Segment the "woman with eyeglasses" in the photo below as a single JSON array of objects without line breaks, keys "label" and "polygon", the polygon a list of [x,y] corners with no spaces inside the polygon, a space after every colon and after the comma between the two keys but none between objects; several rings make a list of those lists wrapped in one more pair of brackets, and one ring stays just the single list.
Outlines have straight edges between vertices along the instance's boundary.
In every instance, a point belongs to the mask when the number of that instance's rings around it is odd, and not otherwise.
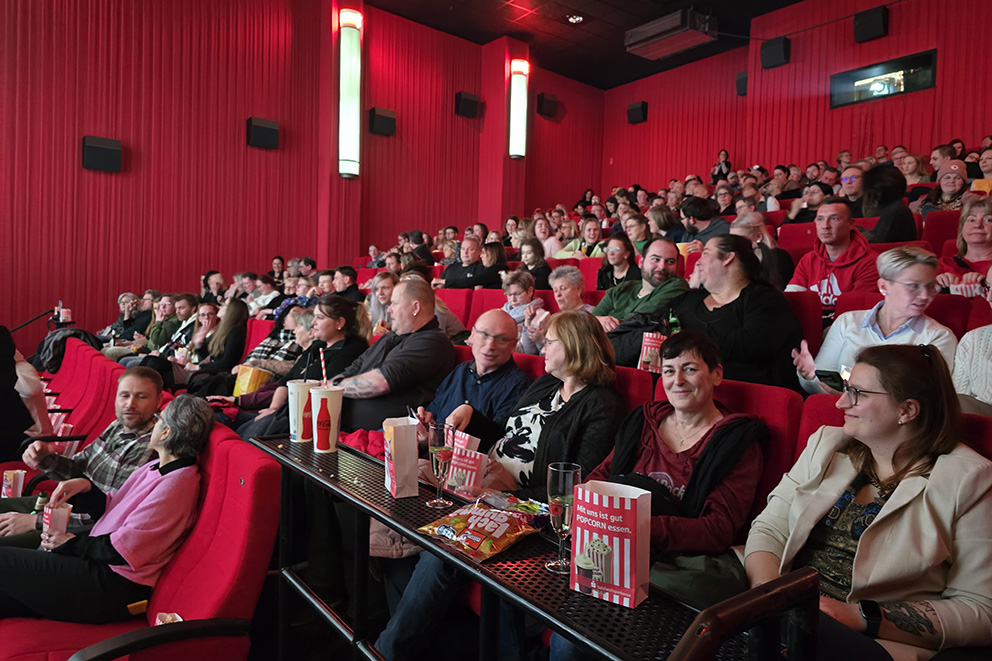
[{"label": "woman with eyeglasses", "polygon": [[934,344],[952,369],[957,341],[952,331],[926,315],[925,311],[941,287],[936,279],[938,262],[936,255],[916,246],[901,246],[885,252],[876,261],[879,274],[878,287],[884,299],[869,310],[852,311],[839,315],[830,328],[815,359],[810,353],[805,339],[798,350],[793,350],[792,355],[803,389],[809,393],[839,394],[842,374],[853,365],[859,351],[868,346],[910,344]]},{"label": "woman with eyeglasses", "polygon": [[597,271],[597,290],[605,291],[625,282],[641,280],[641,272],[637,265],[635,251],[627,235],[617,235],[610,238],[604,250],[604,255],[601,268]]},{"label": "woman with eyeglasses", "polygon": [[735,216],[735,206],[734,195],[732,187],[727,184],[721,184],[716,187],[715,199],[720,208],[717,215],[722,216]]},{"label": "woman with eyeglasses", "polygon": [[[992,463],[961,443],[964,425],[946,361],[935,345],[875,346],[861,349],[835,406],[845,412],[843,428],[824,426],[812,435],[797,462],[768,497],[768,505],[752,524],[745,550],[745,565],[752,588],[794,570],[808,566],[819,573],[820,609],[817,659],[852,658],[860,661],[926,659],[950,647],[992,646]],[[966,658],[989,658],[981,653]]]}]

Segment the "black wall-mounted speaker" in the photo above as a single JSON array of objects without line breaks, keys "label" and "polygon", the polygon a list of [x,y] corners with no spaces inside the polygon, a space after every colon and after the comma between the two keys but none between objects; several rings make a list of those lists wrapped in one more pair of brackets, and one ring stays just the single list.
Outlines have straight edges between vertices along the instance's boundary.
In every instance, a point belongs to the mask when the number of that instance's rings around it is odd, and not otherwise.
[{"label": "black wall-mounted speaker", "polygon": [[778,37],[778,38],[767,40],[763,42],[760,48],[760,52],[762,69],[772,69],[789,63],[791,51],[791,41],[786,37]]},{"label": "black wall-mounted speaker", "polygon": [[396,115],[395,111],[374,107],[369,110],[369,131],[375,135],[391,136],[395,135],[396,125]]},{"label": "black wall-mounted speaker", "polygon": [[736,79],[736,92],[737,96],[746,96],[747,92],[748,74],[746,70],[737,74]]},{"label": "black wall-mounted speaker", "polygon": [[278,122],[255,117],[249,117],[246,121],[246,144],[249,146],[273,150],[278,148],[279,136]]},{"label": "black wall-mounted speaker", "polygon": [[884,37],[888,35],[889,22],[889,11],[887,6],[883,5],[855,14],[854,19],[854,39],[856,43],[861,43]]},{"label": "black wall-mounted speaker", "polygon": [[455,96],[455,114],[463,117],[473,118],[477,117],[479,108],[479,96],[465,92],[457,92]]},{"label": "black wall-mounted speaker", "polygon": [[646,101],[641,101],[630,104],[627,109],[627,118],[629,124],[636,124],[645,122],[647,119],[648,105]]},{"label": "black wall-mounted speaker", "polygon": [[82,139],[82,168],[110,172],[121,172],[122,166],[122,144],[120,140],[85,135]]},{"label": "black wall-mounted speaker", "polygon": [[553,117],[557,114],[558,102],[557,97],[554,95],[546,93],[540,93],[537,97],[537,114],[547,117]]}]

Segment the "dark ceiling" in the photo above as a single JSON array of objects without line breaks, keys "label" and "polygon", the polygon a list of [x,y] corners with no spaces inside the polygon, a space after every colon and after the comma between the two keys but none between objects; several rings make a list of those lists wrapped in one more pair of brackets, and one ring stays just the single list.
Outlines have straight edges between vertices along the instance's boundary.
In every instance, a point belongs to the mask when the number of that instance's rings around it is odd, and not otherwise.
[{"label": "dark ceiling", "polygon": [[[798,0],[564,0],[366,0],[366,4],[481,45],[505,35],[529,44],[532,64],[601,89],[607,89],[745,45],[752,18],[794,3]],[[652,61],[627,53],[624,46],[625,31],[689,6],[701,11],[709,9],[717,16],[719,32],[730,35],[661,60]],[[581,15],[584,20],[576,26],[568,22],[567,15]]]}]

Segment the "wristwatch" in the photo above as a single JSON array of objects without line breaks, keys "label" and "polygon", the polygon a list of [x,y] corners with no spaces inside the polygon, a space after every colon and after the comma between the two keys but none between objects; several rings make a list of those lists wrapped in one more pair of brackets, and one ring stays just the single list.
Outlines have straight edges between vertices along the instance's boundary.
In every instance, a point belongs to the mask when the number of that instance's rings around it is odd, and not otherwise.
[{"label": "wristwatch", "polygon": [[865,619],[866,623],[865,635],[874,639],[878,637],[879,630],[882,618],[880,606],[877,602],[869,600],[861,600],[858,603],[861,616]]}]

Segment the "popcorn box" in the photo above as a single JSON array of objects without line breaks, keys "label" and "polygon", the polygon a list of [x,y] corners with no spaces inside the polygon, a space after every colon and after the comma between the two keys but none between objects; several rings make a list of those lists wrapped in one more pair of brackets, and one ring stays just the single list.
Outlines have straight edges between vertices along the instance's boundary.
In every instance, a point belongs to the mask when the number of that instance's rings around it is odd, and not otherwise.
[{"label": "popcorn box", "polygon": [[643,334],[641,354],[638,363],[638,368],[642,370],[654,373],[661,373],[661,362],[662,364],[660,349],[662,345],[667,338],[664,334],[655,332],[647,332]]},{"label": "popcorn box", "polygon": [[[488,458],[486,454],[461,446],[455,445],[453,451],[453,455],[446,485],[449,489],[456,489],[468,487],[480,487],[487,468]],[[479,439],[475,439],[477,448]]]},{"label": "popcorn box", "polygon": [[584,594],[630,608],[635,607],[647,597],[650,577],[650,534],[651,492],[633,487],[599,481],[590,481],[575,487],[573,498],[571,588]]}]

